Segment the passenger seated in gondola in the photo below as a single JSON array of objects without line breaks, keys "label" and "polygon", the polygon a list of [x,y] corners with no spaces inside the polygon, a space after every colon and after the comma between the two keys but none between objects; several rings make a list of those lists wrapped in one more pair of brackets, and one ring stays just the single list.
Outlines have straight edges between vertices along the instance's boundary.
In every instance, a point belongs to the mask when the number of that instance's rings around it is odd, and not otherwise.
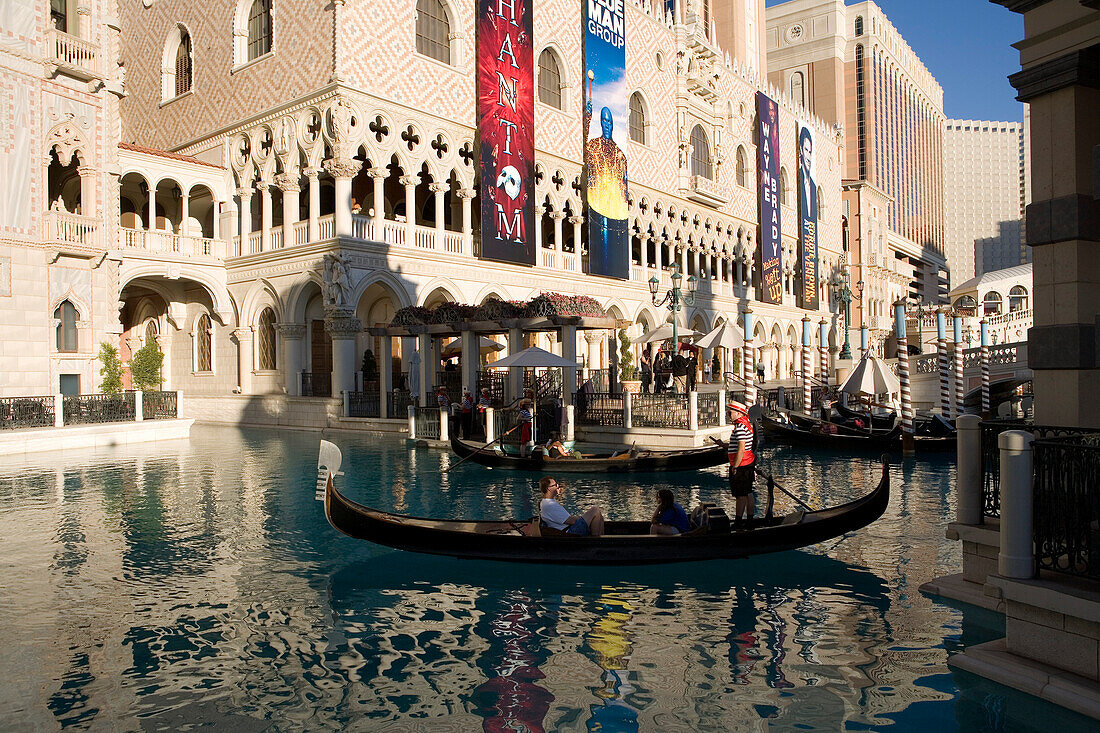
[{"label": "passenger seated in gondola", "polygon": [[657,535],[677,535],[690,530],[690,523],[685,511],[679,503],[675,502],[673,492],[667,489],[660,489],[658,493],[658,506],[653,516],[650,528],[650,534]]},{"label": "passenger seated in gondola", "polygon": [[543,447],[547,458],[553,459],[564,458],[570,458],[574,456],[564,445],[561,441],[560,435],[557,431],[553,431],[548,441]]},{"label": "passenger seated in gondola", "polygon": [[558,501],[563,495],[564,489],[554,478],[547,476],[540,480],[540,489],[543,497],[540,503],[540,518],[542,527],[559,533],[583,536],[602,536],[604,528],[604,518],[599,507],[593,506],[580,515],[572,515]]}]

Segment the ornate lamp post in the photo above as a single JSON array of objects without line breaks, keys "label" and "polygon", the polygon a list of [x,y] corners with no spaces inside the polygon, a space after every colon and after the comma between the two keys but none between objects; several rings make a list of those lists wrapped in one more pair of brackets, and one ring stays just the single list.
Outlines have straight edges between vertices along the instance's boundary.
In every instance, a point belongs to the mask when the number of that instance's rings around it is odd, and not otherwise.
[{"label": "ornate lamp post", "polygon": [[678,349],[678,336],[677,313],[681,310],[683,305],[694,305],[697,280],[694,275],[687,277],[688,289],[686,295],[681,288],[682,275],[679,268],[679,263],[674,263],[670,277],[672,285],[663,298],[658,299],[659,280],[655,277],[651,277],[648,282],[653,305],[659,307],[666,304],[672,315],[673,329],[673,350]]},{"label": "ornate lamp post", "polygon": [[844,343],[838,358],[844,360],[852,360],[852,355],[850,345],[850,308],[853,298],[861,301],[861,295],[864,288],[864,283],[862,279],[857,282],[855,293],[850,288],[850,277],[848,268],[845,266],[842,273],[838,294],[838,298],[843,307],[844,314],[845,334]]}]

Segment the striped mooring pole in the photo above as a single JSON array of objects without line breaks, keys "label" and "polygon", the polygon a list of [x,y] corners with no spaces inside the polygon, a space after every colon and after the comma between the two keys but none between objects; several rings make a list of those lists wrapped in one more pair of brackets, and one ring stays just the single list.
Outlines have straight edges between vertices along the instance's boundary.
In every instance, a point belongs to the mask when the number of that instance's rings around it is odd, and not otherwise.
[{"label": "striped mooring pole", "polygon": [[914,433],[909,368],[908,345],[906,335],[905,312],[905,300],[900,300],[894,303],[894,314],[897,343],[898,372],[901,394],[901,425],[903,433],[910,438]]},{"label": "striped mooring pole", "polygon": [[820,365],[821,379],[827,388],[829,384],[828,351],[828,323],[823,317],[819,324],[820,352]]},{"label": "striped mooring pole", "polygon": [[755,404],[757,395],[755,381],[756,371],[755,358],[755,351],[753,347],[753,314],[751,309],[746,309],[743,320],[744,324],[743,370],[746,387],[746,406],[750,407]]},{"label": "striped mooring pole", "polygon": [[956,313],[953,319],[954,359],[955,403],[955,412],[956,418],[964,413],[964,400],[965,396],[964,377],[964,353],[962,337],[962,316]]},{"label": "striped mooring pole", "polygon": [[936,314],[937,330],[937,346],[940,383],[940,403],[942,416],[946,419],[950,419],[951,415],[950,392],[950,371],[947,351],[946,328],[946,313],[944,309],[939,309]]},{"label": "striped mooring pole", "polygon": [[869,331],[866,326],[862,326],[860,333],[861,344],[860,348],[861,352],[861,359],[866,356],[869,348]]},{"label": "striped mooring pole", "polygon": [[803,412],[809,413],[812,407],[811,402],[812,392],[810,378],[813,370],[811,344],[812,346],[812,331],[811,320],[807,314],[802,320],[802,340],[801,367],[803,375]]},{"label": "striped mooring pole", "polygon": [[989,341],[989,334],[987,321],[983,318],[980,322],[980,335],[981,339],[980,358],[981,380],[981,408],[983,417],[986,417],[990,411],[990,367],[989,360],[990,356]]}]

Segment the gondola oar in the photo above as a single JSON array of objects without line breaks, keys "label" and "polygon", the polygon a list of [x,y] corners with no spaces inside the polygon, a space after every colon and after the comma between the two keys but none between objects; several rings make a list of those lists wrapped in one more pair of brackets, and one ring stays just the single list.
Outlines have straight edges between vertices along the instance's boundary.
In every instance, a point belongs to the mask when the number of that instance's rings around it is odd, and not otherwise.
[{"label": "gondola oar", "polygon": [[[755,467],[755,472],[769,481],[770,484],[785,494],[806,510],[811,512],[816,510],[813,509],[803,501],[787,490],[775,480],[773,476],[769,474],[759,467]],[[707,436],[710,440],[723,446],[728,450],[728,443],[712,436]]]},{"label": "gondola oar", "polygon": [[506,436],[520,427],[525,423],[521,422],[515,426],[502,434],[502,435],[490,442],[476,449],[471,453],[443,471],[445,473],[457,467],[467,460],[495,443],[499,442]]}]

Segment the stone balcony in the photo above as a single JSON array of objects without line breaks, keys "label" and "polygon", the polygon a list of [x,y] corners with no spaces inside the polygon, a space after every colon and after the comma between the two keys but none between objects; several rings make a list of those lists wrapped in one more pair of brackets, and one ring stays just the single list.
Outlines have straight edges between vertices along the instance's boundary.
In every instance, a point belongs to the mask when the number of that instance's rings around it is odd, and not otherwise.
[{"label": "stone balcony", "polygon": [[697,175],[689,178],[689,187],[686,193],[687,198],[711,206],[720,206],[729,202],[730,195],[726,187],[706,177]]},{"label": "stone balcony", "polygon": [[161,259],[176,259],[212,262],[222,262],[228,257],[230,244],[223,240],[199,236],[186,235],[157,230],[151,231],[119,227],[117,249],[128,255],[147,255],[152,258]]},{"label": "stone balcony", "polygon": [[72,246],[89,249],[102,248],[101,226],[98,218],[57,211],[49,211],[43,215],[43,241],[49,244]]},{"label": "stone balcony", "polygon": [[69,76],[86,81],[104,78],[101,68],[100,50],[97,44],[54,28],[47,31],[45,55],[47,60],[52,66],[52,73],[63,73]]}]

